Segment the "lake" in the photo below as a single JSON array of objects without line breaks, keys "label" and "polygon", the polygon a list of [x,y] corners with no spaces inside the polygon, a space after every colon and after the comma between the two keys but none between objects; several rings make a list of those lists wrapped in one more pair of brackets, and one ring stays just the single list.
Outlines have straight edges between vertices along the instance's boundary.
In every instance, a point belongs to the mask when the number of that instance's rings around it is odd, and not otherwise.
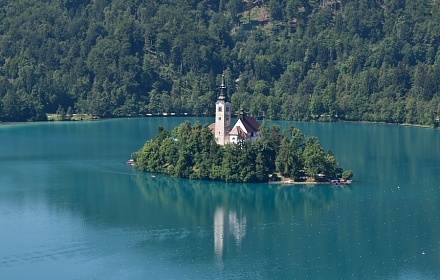
[{"label": "lake", "polygon": [[[139,172],[126,165],[131,153],[139,149],[147,139],[154,137],[158,124],[171,129],[186,119],[194,122],[196,118],[141,118],[80,122],[65,122],[0,125],[0,279],[439,279],[440,268],[440,130],[401,126],[372,124],[275,122],[285,128],[291,123],[305,134],[317,136],[323,148],[334,152],[341,167],[354,171],[354,183],[344,188],[322,185],[314,187],[259,184],[236,184],[206,181],[195,181]],[[202,118],[201,123],[209,123],[214,119]]]}]

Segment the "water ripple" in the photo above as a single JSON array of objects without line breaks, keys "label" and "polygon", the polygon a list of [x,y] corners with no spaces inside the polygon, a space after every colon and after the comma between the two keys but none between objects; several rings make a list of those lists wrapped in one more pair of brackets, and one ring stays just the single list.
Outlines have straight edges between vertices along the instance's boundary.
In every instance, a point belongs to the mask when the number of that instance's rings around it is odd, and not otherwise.
[{"label": "water ripple", "polygon": [[18,265],[25,265],[30,263],[43,262],[50,260],[54,261],[64,259],[74,259],[79,257],[82,258],[87,257],[94,256],[97,251],[89,244],[82,242],[72,242],[63,246],[57,244],[53,245],[49,248],[42,248],[29,252],[25,252],[17,254],[8,255],[0,257],[0,267],[10,267]]}]

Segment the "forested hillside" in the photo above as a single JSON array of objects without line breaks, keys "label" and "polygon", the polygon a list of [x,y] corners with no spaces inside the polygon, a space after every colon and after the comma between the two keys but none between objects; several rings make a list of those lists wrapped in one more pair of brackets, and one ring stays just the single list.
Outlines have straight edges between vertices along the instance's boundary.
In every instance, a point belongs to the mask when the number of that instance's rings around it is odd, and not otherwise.
[{"label": "forested hillside", "polygon": [[44,120],[49,112],[86,113],[101,117],[107,117],[169,112],[212,115],[221,73],[225,74],[234,108],[245,107],[251,115],[286,120],[359,120],[432,125],[440,108],[440,1],[394,0],[284,0],[247,0],[20,0],[0,0],[0,121]]}]

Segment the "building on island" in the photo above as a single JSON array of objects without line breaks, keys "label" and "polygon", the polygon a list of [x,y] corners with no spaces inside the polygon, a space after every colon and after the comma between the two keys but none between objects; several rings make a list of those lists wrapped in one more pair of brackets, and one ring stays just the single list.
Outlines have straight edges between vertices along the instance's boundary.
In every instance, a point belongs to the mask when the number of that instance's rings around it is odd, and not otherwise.
[{"label": "building on island", "polygon": [[231,129],[231,115],[232,107],[227,95],[224,80],[224,74],[222,77],[222,82],[220,88],[220,93],[216,102],[216,107],[215,122],[209,126],[216,139],[217,143],[220,145],[224,145],[230,143],[237,143],[239,139],[242,139],[253,142],[261,137],[259,130],[260,125],[255,118],[246,115],[242,108],[240,113],[239,118],[233,127]]}]

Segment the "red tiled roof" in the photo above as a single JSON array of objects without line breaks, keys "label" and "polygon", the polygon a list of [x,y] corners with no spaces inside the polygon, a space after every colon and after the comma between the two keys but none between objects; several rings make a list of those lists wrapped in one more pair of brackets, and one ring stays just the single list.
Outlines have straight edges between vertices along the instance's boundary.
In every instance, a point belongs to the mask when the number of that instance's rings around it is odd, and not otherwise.
[{"label": "red tiled roof", "polygon": [[257,132],[259,131],[260,124],[258,122],[255,118],[249,116],[245,116],[241,119],[244,126],[248,133]]},{"label": "red tiled roof", "polygon": [[213,123],[208,126],[208,127],[212,133],[215,133],[215,123]]}]

